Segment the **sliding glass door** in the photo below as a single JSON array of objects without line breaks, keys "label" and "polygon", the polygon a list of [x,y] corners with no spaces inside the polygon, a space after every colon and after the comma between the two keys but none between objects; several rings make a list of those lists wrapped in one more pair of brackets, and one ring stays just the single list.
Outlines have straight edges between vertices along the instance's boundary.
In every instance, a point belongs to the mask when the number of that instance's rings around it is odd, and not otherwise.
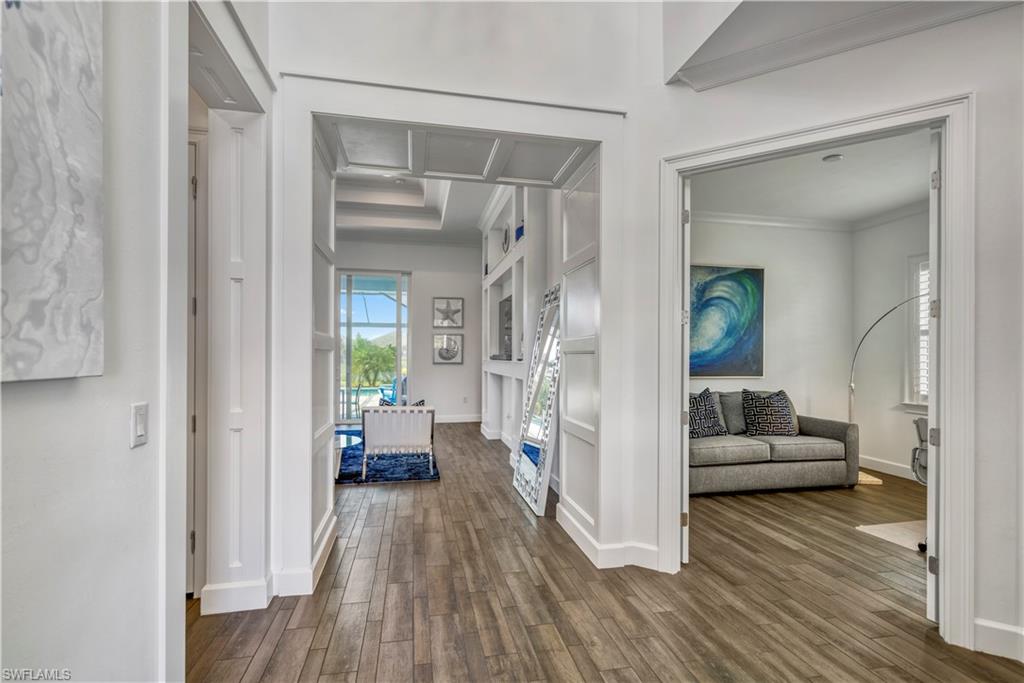
[{"label": "sliding glass door", "polygon": [[409,273],[394,273],[338,271],[339,313],[339,402],[338,415],[341,422],[360,422],[362,408],[380,404],[382,399],[396,405],[408,403],[408,350],[409,346],[408,313]]}]

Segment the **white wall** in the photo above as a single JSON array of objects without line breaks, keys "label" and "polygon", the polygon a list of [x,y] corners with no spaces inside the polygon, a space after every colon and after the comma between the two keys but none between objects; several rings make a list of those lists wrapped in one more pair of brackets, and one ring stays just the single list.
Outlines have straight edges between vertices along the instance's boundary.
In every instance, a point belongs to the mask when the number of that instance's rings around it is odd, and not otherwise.
[{"label": "white wall", "polygon": [[[801,414],[837,419],[846,418],[846,375],[851,354],[852,322],[850,307],[852,288],[851,233],[769,226],[754,226],[696,221],[691,228],[692,264],[757,266],[765,268],[765,365],[763,378],[727,379],[691,378],[691,392],[698,392],[708,385],[712,390],[733,391],[744,388],[770,390],[785,389]],[[694,193],[695,206],[700,202],[699,192]]]},{"label": "white wall", "polygon": [[[619,420],[602,426],[603,447],[610,454],[628,453],[628,466],[616,482],[622,491],[621,540],[656,545],[658,524],[657,416],[649,407],[650,378],[658,376],[657,357],[648,346],[658,333],[657,307],[652,297],[658,286],[659,160],[664,156],[850,118],[966,92],[976,92],[977,222],[977,305],[976,615],[1000,624],[1022,625],[1020,576],[1021,438],[1018,432],[1022,389],[1021,335],[1005,333],[1022,329],[1021,150],[1021,10],[1018,6],[699,93],[680,85],[663,85],[661,4],[523,4],[344,5],[274,4],[271,8],[271,47],[275,68],[467,92],[624,108],[625,159],[623,168],[626,227],[610,230],[601,250],[612,249],[616,262],[604,261],[608,268],[624,267],[621,292],[605,291],[601,326],[611,337],[602,346],[619,377]],[[460,109],[490,110],[490,104],[462,99]]]},{"label": "white wall", "polygon": [[[105,301],[105,369],[102,377],[3,384],[2,393],[3,667],[69,667],[75,680],[150,680],[184,677],[184,430],[176,440],[161,431],[161,336],[161,225],[167,225],[165,170],[180,173],[172,199],[180,203],[180,223],[172,223],[184,247],[186,194],[187,12],[183,5],[161,18],[165,8],[155,4],[111,4],[104,7]],[[179,570],[166,578],[160,543],[163,532],[161,442],[168,441],[166,457],[180,463],[180,519],[169,520],[181,533],[168,533],[168,559],[180,561]],[[160,62],[169,35],[172,41],[170,79],[181,119],[170,130],[170,142],[180,146],[180,154],[168,159],[167,137],[161,137],[161,116],[167,112],[167,65]],[[149,401],[149,443],[131,451],[128,447],[129,403]],[[162,610],[165,578],[181,589],[172,602],[178,611],[165,622]],[[161,665],[163,643],[168,642],[166,670]],[[184,392],[179,413],[184,424]]]},{"label": "white wall", "polygon": [[[438,245],[380,241],[350,241],[341,237],[338,242],[336,263],[339,269],[404,271],[412,273],[410,315],[411,361],[409,387],[412,401],[423,399],[435,408],[437,421],[479,421],[481,411],[481,280],[481,254],[479,246]],[[447,331],[464,334],[464,359],[462,365],[434,365],[432,356],[433,328],[432,297],[463,297],[465,301],[464,329]]]},{"label": "white wall", "polygon": [[[909,304],[877,326],[862,348],[858,361],[856,380],[856,420],[859,425],[862,465],[910,478],[911,449],[918,444],[912,421],[917,415],[908,413],[904,405],[909,316],[917,312],[915,304]],[[908,289],[908,257],[928,253],[928,214],[924,212],[854,233],[852,246],[854,277],[853,304],[854,323],[852,341],[853,346],[877,317],[912,294]]]}]

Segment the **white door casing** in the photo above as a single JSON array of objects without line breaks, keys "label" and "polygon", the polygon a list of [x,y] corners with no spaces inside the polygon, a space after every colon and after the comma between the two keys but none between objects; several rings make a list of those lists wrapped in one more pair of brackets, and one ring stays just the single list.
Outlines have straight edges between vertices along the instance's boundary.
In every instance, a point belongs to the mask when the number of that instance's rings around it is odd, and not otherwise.
[{"label": "white door casing", "polygon": [[265,440],[266,306],[266,247],[267,225],[265,143],[265,115],[210,109],[209,114],[208,152],[209,224],[208,337],[207,582],[202,591],[203,614],[265,607],[269,601],[268,568],[266,562],[267,457]]},{"label": "white door casing", "polygon": [[937,549],[936,608],[940,635],[951,644],[973,649],[975,639],[974,586],[975,338],[975,232],[974,95],[962,95],[749,141],[672,156],[662,160],[660,251],[659,406],[659,534],[659,567],[666,571],[678,570],[681,554],[668,555],[667,528],[677,526],[682,495],[678,469],[682,462],[679,423],[682,396],[679,366],[681,315],[680,269],[686,266],[678,240],[683,178],[717,168],[790,153],[798,149],[817,148],[893,135],[899,131],[925,127],[942,130],[938,170],[942,191],[931,199],[938,208],[939,226],[931,232],[941,245],[938,268],[929,274],[935,279],[942,312],[930,327],[939,330],[933,341],[941,349],[937,366],[938,386],[930,392],[930,426],[937,428],[942,453],[955,453],[957,457],[929,457],[929,502],[936,507],[929,550]]},{"label": "white door casing", "polygon": [[[937,127],[930,136],[930,172],[932,180],[930,185],[928,217],[929,225],[929,299],[932,310],[937,312],[940,307],[938,294],[941,290],[942,262],[940,227],[942,222],[941,187],[942,157],[941,151],[943,140],[941,129]],[[937,558],[941,539],[939,532],[939,479],[941,467],[932,467],[942,455],[941,442],[928,445],[928,472],[926,512],[926,528],[927,556]],[[939,426],[939,387],[942,380],[939,362],[942,350],[939,345],[941,335],[937,319],[934,314],[929,318],[928,333],[928,357],[929,374],[928,409],[929,427]],[[939,621],[938,587],[937,574],[926,571],[926,617],[933,621]]]}]

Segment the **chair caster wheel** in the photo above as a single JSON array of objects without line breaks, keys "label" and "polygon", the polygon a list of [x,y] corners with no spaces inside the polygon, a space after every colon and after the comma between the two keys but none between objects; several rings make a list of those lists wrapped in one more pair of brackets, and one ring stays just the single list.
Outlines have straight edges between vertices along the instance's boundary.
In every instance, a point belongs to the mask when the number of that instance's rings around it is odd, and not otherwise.
[{"label": "chair caster wheel", "polygon": [[917,544],[918,550],[923,553],[927,552],[927,544],[926,542],[922,542]]}]

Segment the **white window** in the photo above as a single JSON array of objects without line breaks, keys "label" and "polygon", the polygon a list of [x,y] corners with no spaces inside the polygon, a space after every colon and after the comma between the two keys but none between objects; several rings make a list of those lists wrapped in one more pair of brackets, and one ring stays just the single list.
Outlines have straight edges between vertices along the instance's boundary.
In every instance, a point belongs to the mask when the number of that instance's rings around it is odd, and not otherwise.
[{"label": "white window", "polygon": [[909,304],[909,327],[907,369],[907,393],[906,402],[910,404],[926,405],[928,400],[930,372],[929,323],[930,318],[929,275],[929,262],[926,254],[909,258],[908,296],[920,297]]}]

